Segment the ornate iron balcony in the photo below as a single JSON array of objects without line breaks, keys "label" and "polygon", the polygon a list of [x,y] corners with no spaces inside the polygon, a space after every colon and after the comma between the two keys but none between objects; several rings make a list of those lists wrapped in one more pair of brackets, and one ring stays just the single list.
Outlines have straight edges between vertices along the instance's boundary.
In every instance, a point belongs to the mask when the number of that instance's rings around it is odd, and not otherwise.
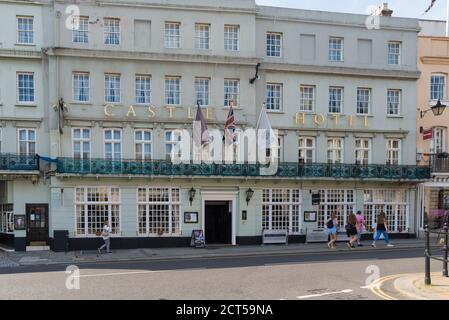
[{"label": "ornate iron balcony", "polygon": [[[57,173],[62,174],[91,175],[140,175],[163,176],[193,176],[250,177],[263,177],[260,170],[265,166],[259,163],[253,164],[206,163],[184,163],[176,164],[169,161],[161,160],[142,161],[136,160],[77,159],[71,158],[58,158]],[[272,177],[281,178],[318,178],[341,179],[355,179],[411,180],[425,180],[430,179],[430,166],[400,166],[378,165],[334,164],[313,163],[309,164],[289,163],[279,163],[277,173]]]},{"label": "ornate iron balcony", "polygon": [[437,154],[433,154],[429,156],[429,163],[431,167],[432,172],[437,173],[449,173],[449,154],[445,153],[441,153]]},{"label": "ornate iron balcony", "polygon": [[35,171],[39,170],[38,158],[37,155],[24,155],[20,154],[0,153],[0,171]]}]

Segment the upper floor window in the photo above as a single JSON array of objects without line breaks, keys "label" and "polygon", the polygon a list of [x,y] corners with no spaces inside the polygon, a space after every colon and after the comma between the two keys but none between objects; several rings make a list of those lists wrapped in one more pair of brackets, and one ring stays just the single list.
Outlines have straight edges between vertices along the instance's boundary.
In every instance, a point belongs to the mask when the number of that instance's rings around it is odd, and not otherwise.
[{"label": "upper floor window", "polygon": [[[172,160],[172,157],[174,157],[175,148],[176,144],[177,146],[181,140],[181,134],[178,132],[173,131],[169,130],[170,131],[165,131],[165,150],[166,160]],[[182,157],[181,156],[181,150],[179,147],[178,158]]]},{"label": "upper floor window", "polygon": [[340,87],[330,87],[329,90],[329,110],[328,108],[329,113],[342,113],[343,111],[343,91],[344,89]]},{"label": "upper floor window", "polygon": [[315,87],[313,86],[300,86],[300,104],[299,108],[301,112],[302,111],[310,112],[314,111],[315,105]]},{"label": "upper floor window", "polygon": [[401,163],[401,140],[399,139],[388,139],[387,142],[387,152],[386,159],[387,159],[386,163],[389,165],[400,165]]},{"label": "upper floor window", "polygon": [[447,128],[443,127],[435,127],[432,129],[433,133],[433,139],[432,137],[430,152],[436,154],[446,152],[446,134]]},{"label": "upper floor window", "polygon": [[0,153],[2,152],[3,148],[3,132],[1,127],[0,129]]},{"label": "upper floor window", "polygon": [[210,79],[206,78],[195,78],[195,96],[196,98],[195,103],[198,103],[203,106],[208,106],[209,104],[209,95]]},{"label": "upper floor window", "polygon": [[165,48],[180,48],[180,23],[178,22],[166,22],[165,25]]},{"label": "upper floor window", "polygon": [[282,34],[280,33],[276,33],[269,32],[266,36],[266,53],[268,57],[281,57],[282,38]]},{"label": "upper floor window", "polygon": [[331,138],[333,139],[328,139],[328,163],[337,164],[339,163],[343,163],[343,153],[344,155],[343,148],[343,139],[339,138]]},{"label": "upper floor window", "polygon": [[72,138],[73,152],[73,157],[76,159],[90,159],[91,141],[91,130],[88,128],[73,128]]},{"label": "upper floor window", "polygon": [[36,154],[36,130],[34,129],[19,129],[18,132],[18,153],[21,155],[32,155]]},{"label": "upper floor window", "polygon": [[210,49],[210,25],[208,24],[195,24],[195,48],[197,49],[206,50]]},{"label": "upper floor window", "polygon": [[401,95],[401,90],[397,90],[389,89],[387,92],[387,115],[400,115]]},{"label": "upper floor window", "polygon": [[238,51],[239,49],[239,33],[240,27],[237,25],[225,25],[224,28],[224,49],[228,51]]},{"label": "upper floor window", "polygon": [[104,21],[104,43],[108,45],[119,45],[120,43],[120,19],[110,18],[105,18]]},{"label": "upper floor window", "polygon": [[389,42],[388,45],[388,64],[393,65],[399,65],[401,62],[401,43],[399,42]]},{"label": "upper floor window", "polygon": [[136,103],[141,104],[149,104],[151,101],[151,76],[147,75],[136,75],[135,81],[135,85]]},{"label": "upper floor window", "polygon": [[266,106],[267,110],[274,110],[278,111],[282,110],[282,84],[268,83],[267,82],[266,91]]},{"label": "upper floor window", "polygon": [[116,74],[105,74],[105,102],[114,103],[119,103],[121,100],[121,79],[120,75]]},{"label": "upper floor window", "polygon": [[88,43],[89,41],[89,36],[88,38],[89,30],[89,17],[80,16],[79,17],[75,17],[76,21],[73,22],[72,36],[72,42],[75,43]]},{"label": "upper floor window", "polygon": [[224,82],[224,106],[230,106],[230,102],[233,101],[233,106],[239,106],[239,98],[240,94],[239,85],[239,80],[231,79],[225,79]]},{"label": "upper floor window", "polygon": [[368,114],[370,113],[371,99],[371,89],[365,88],[358,88],[357,91],[357,114]]},{"label": "upper floor window", "polygon": [[371,139],[367,138],[360,138],[355,140],[355,163],[359,165],[367,165],[371,163]]},{"label": "upper floor window", "polygon": [[300,139],[299,137],[298,152],[298,162],[301,163],[310,163],[315,162],[315,138],[311,137],[301,137]]},{"label": "upper floor window", "polygon": [[165,104],[170,105],[178,105],[180,104],[181,82],[181,78],[179,77],[166,77],[165,80]]},{"label": "upper floor window", "polygon": [[77,102],[88,102],[89,100],[89,73],[73,73],[73,100]]},{"label": "upper floor window", "polygon": [[343,38],[339,38],[331,37],[329,40],[329,61],[331,61],[340,62],[344,60],[344,42]]},{"label": "upper floor window", "polygon": [[21,103],[34,103],[35,101],[35,92],[34,73],[17,73],[17,82],[18,102]]},{"label": "upper floor window", "polygon": [[33,44],[34,42],[34,19],[33,17],[25,16],[17,16],[17,40],[19,44]]},{"label": "upper floor window", "polygon": [[[266,148],[266,162],[269,162],[274,160],[274,156],[276,156],[278,161],[281,162],[285,161],[284,160],[283,153],[283,136],[278,136],[278,142],[276,146],[272,145],[270,148]],[[272,152],[273,150],[273,154]]]},{"label": "upper floor window", "polygon": [[117,160],[121,159],[121,133],[122,133],[120,129],[108,129],[104,130],[104,153],[105,159],[112,160]]},{"label": "upper floor window", "polygon": [[135,131],[135,156],[137,160],[151,160],[152,158],[152,132],[149,130],[143,130],[140,129]]},{"label": "upper floor window", "polygon": [[431,96],[431,100],[444,100],[446,96],[446,76],[441,74],[435,74],[431,75],[431,85],[430,90]]}]

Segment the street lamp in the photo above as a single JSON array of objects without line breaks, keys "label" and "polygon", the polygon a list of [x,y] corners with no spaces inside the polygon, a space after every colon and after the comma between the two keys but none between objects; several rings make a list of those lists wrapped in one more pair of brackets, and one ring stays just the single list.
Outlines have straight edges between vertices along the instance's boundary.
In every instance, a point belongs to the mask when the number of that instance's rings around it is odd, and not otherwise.
[{"label": "street lamp", "polygon": [[248,206],[249,202],[251,199],[254,193],[254,189],[253,191],[250,187],[246,192],[246,201]]},{"label": "street lamp", "polygon": [[195,196],[196,192],[196,190],[192,187],[189,191],[189,197],[190,205],[192,205],[192,202]]},{"label": "street lamp", "polygon": [[427,112],[432,111],[434,115],[435,116],[439,116],[443,114],[446,108],[446,105],[443,105],[439,99],[437,103],[437,104],[433,106],[429,109],[424,111],[420,110],[420,117],[423,118]]}]

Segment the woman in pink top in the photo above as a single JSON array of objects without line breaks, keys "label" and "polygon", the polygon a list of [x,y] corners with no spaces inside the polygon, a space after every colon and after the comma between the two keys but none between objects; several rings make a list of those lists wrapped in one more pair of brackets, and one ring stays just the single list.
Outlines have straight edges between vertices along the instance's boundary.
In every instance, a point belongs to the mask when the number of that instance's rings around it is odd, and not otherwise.
[{"label": "woman in pink top", "polygon": [[356,215],[356,220],[357,220],[356,224],[357,234],[357,244],[359,247],[363,246],[361,243],[361,237],[365,224],[365,219],[361,211],[358,211]]}]

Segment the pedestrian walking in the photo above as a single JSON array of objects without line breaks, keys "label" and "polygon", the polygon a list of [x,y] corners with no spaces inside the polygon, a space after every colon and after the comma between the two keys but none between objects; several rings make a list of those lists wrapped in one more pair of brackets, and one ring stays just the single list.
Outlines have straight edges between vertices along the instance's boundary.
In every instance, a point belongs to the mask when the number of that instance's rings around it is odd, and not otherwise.
[{"label": "pedestrian walking", "polygon": [[347,225],[346,226],[347,236],[349,237],[349,241],[347,244],[349,248],[355,248],[355,245],[354,245],[357,241],[357,230],[356,226],[357,222],[357,219],[355,214],[351,213],[348,217]]},{"label": "pedestrian walking", "polygon": [[330,240],[327,245],[328,245],[329,248],[335,248],[336,246],[338,226],[338,221],[337,216],[335,212],[334,211],[331,215],[330,219],[327,221],[326,225],[328,234],[330,238]]},{"label": "pedestrian walking", "polygon": [[375,235],[373,240],[372,247],[376,247],[376,241],[380,239],[381,235],[383,235],[386,243],[388,247],[393,247],[394,245],[390,243],[389,239],[388,230],[388,226],[386,221],[386,217],[385,213],[382,211],[377,215]]},{"label": "pedestrian walking", "polygon": [[111,253],[110,248],[110,238],[111,228],[109,225],[109,221],[106,220],[104,223],[103,229],[101,233],[101,237],[103,238],[104,244],[99,248],[98,249],[98,253],[101,254],[101,252],[105,247],[107,253]]},{"label": "pedestrian walking", "polygon": [[361,247],[362,246],[363,246],[361,242],[362,232],[363,234],[364,229],[366,226],[366,222],[363,214],[362,211],[358,210],[356,216],[356,220],[357,238],[357,246]]}]

